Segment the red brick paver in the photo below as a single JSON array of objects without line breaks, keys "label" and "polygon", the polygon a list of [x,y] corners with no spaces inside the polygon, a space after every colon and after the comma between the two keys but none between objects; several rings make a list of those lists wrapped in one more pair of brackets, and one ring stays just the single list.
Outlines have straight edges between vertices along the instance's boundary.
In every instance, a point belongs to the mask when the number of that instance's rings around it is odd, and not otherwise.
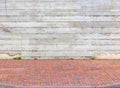
[{"label": "red brick paver", "polygon": [[120,83],[120,60],[18,60],[0,60],[0,83],[10,84],[24,86],[98,86],[105,85],[109,84]]}]

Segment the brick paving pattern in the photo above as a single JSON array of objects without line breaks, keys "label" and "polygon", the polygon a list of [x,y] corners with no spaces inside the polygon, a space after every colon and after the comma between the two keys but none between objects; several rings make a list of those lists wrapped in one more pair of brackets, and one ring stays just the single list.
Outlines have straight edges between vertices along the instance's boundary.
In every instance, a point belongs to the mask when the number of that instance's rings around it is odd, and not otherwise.
[{"label": "brick paving pattern", "polygon": [[120,60],[0,60],[0,83],[7,84],[9,84],[21,86],[53,86],[51,87],[62,86],[67,87],[67,86],[71,87],[84,86],[101,86],[105,85],[112,84],[120,83]]}]

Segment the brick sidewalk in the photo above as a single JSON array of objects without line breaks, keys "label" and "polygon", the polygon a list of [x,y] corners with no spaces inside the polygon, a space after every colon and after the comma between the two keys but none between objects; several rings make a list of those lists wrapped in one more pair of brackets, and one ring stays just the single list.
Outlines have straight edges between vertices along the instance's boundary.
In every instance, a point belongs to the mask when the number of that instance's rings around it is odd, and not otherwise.
[{"label": "brick sidewalk", "polygon": [[69,87],[88,86],[101,86],[105,85],[112,84],[120,83],[120,60],[19,60],[21,61],[15,60],[0,60],[0,83],[7,84],[9,84],[21,86],[53,86],[51,87],[60,86]]}]

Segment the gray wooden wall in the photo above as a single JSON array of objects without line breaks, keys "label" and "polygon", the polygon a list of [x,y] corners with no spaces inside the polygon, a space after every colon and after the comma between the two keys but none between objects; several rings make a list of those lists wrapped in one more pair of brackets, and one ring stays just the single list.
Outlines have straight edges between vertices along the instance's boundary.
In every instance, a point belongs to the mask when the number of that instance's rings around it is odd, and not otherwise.
[{"label": "gray wooden wall", "polygon": [[12,55],[19,54],[24,58],[34,58],[36,57],[41,58],[48,57],[46,58],[53,57],[75,57],[88,56],[92,56],[96,54],[107,53],[120,53],[120,0],[0,0],[0,53],[3,54],[7,54]]}]

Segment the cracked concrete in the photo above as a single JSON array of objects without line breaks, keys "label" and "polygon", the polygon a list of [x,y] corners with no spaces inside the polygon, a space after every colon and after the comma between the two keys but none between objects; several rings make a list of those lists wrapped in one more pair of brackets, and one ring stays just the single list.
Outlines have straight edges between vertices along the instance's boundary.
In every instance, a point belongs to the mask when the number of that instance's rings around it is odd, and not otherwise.
[{"label": "cracked concrete", "polygon": [[19,54],[14,54],[16,55],[12,54],[14,55],[6,54],[0,54],[0,59],[13,59],[15,57],[21,57],[21,55]]},{"label": "cracked concrete", "polygon": [[9,26],[8,28],[7,25],[4,25],[0,24],[0,26],[3,32],[11,33]]}]

